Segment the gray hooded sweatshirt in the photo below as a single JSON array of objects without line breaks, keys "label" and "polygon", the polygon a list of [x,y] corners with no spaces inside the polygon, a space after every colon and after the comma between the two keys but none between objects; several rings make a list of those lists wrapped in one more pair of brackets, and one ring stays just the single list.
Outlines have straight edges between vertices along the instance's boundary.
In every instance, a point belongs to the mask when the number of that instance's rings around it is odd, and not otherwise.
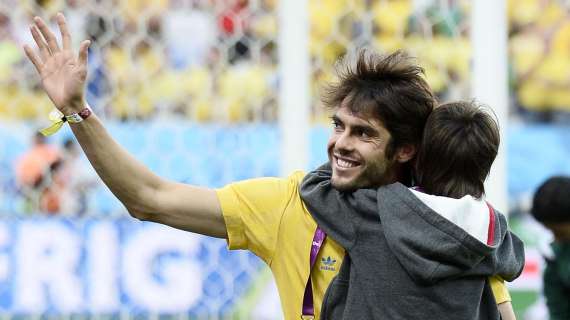
[{"label": "gray hooded sweatshirt", "polygon": [[521,274],[524,263],[524,251],[522,241],[507,230],[507,222],[503,215],[490,209],[485,202],[469,197],[458,199],[432,196],[411,190],[398,182],[378,189],[362,189],[349,193],[341,193],[330,186],[330,167],[326,166],[307,174],[300,188],[301,196],[308,209],[322,230],[341,245],[347,252],[338,276],[331,283],[325,294],[320,319],[501,319],[488,280],[488,276],[497,275],[510,282]]}]

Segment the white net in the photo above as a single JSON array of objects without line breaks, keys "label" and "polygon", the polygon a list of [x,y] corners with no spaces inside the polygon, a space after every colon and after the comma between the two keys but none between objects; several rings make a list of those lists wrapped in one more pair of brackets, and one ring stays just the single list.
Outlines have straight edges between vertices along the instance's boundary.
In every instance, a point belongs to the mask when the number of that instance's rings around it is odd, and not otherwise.
[{"label": "white net", "polygon": [[[1,0],[0,5],[0,214],[5,218],[0,221],[0,312],[8,317],[102,316],[111,318],[150,317],[273,319],[281,314],[277,307],[263,308],[276,302],[270,279],[259,260],[247,253],[228,253],[223,242],[166,230],[129,219],[125,210],[97,178],[75,144],[68,129],[33,147],[34,130],[43,125],[52,105],[42,91],[34,68],[25,58],[20,46],[32,43],[28,27],[34,14],[51,21],[58,10],[66,15],[76,48],[83,38],[94,41],[89,53],[88,101],[119,143],[161,176],[183,182],[214,187],[252,177],[278,175],[280,137],[277,129],[279,81],[278,72],[278,0],[25,0]],[[442,101],[470,97],[470,0],[309,0],[308,6],[310,22],[309,49],[311,65],[311,115],[315,126],[311,133],[311,168],[324,161],[328,114],[319,100],[321,86],[334,78],[333,65],[339,57],[364,45],[384,53],[403,48],[416,58],[426,71],[426,79]],[[569,108],[567,81],[569,29],[564,1],[516,1],[519,11],[510,6],[512,73],[516,112],[550,119]],[[544,94],[553,87],[556,94]]]},{"label": "white net", "polygon": [[[223,242],[133,221],[112,194],[99,181],[74,142],[68,128],[43,142],[32,134],[43,122],[51,108],[31,64],[25,60],[20,45],[32,42],[27,28],[34,14],[53,22],[56,11],[65,12],[76,48],[82,39],[91,39],[87,99],[116,140],[159,175],[174,180],[213,187],[256,176],[278,176],[279,136],[276,126],[278,111],[277,0],[200,0],[92,1],[72,0],[2,1],[0,5],[0,146],[1,211],[5,218],[0,224],[0,283],[0,311],[9,317],[62,316],[128,318],[166,317],[268,319],[279,318],[281,314],[270,277],[258,259],[247,253],[228,253]],[[332,65],[340,56],[361,46],[370,46],[382,52],[403,48],[417,57],[426,70],[427,79],[440,96],[460,98],[468,88],[469,43],[466,37],[468,0],[448,5],[447,1],[381,1],[309,0],[312,113],[315,122],[322,122],[327,115],[318,99],[320,86],[333,77]],[[312,164],[322,162],[326,129],[319,127],[312,131]]]},{"label": "white net", "polygon": [[[313,65],[313,82],[317,87],[313,96],[315,106],[319,105],[318,85],[333,78],[332,66],[339,56],[363,46],[372,47],[376,52],[387,53],[401,49],[407,51],[411,56],[416,57],[419,63],[425,70],[427,81],[442,101],[468,98],[470,94],[469,62],[471,53],[469,30],[470,1],[346,1],[340,0],[324,1],[310,1],[311,25],[311,39],[310,46]],[[322,108],[318,108],[314,115],[319,119],[326,118],[327,114]]]},{"label": "white net", "polygon": [[[66,14],[76,44],[86,38],[93,40],[89,58],[89,77],[87,98],[96,113],[107,120],[113,135],[140,159],[160,174],[176,180],[211,186],[220,186],[228,182],[254,176],[279,174],[277,152],[278,136],[273,129],[277,115],[278,76],[277,72],[277,10],[275,1],[210,1],[57,1],[4,2],[0,9],[4,40],[1,47],[3,75],[0,88],[0,118],[7,122],[20,121],[35,129],[42,124],[52,105],[42,90],[32,65],[24,59],[20,44],[32,42],[27,27],[34,13],[53,21],[54,13],[61,11]],[[324,123],[329,115],[320,102],[320,87],[334,77],[333,66],[338,57],[366,45],[382,53],[404,48],[425,68],[428,82],[442,100],[467,98],[469,94],[469,69],[470,47],[468,36],[469,1],[316,1],[309,1],[312,114],[316,123]],[[64,211],[74,216],[79,210],[97,215],[120,215],[125,212],[105,188],[96,188],[92,195],[64,208],[41,198],[51,198],[41,194],[47,185],[53,185],[53,175],[47,167],[39,169],[32,162],[16,169],[12,181],[28,197],[5,202],[4,206],[16,211]],[[32,133],[28,130],[26,135],[6,133],[4,165],[9,170],[32,139]],[[68,147],[50,151],[50,157],[76,158],[77,149],[68,141]],[[311,167],[323,160],[324,148],[312,147]],[[77,183],[80,188],[92,186],[94,178],[85,173]],[[63,145],[70,133],[50,139],[52,145]],[[250,124],[247,129],[226,126],[233,123]],[[325,134],[321,132],[312,144],[318,146]],[[216,130],[212,124],[225,125]],[[249,160],[253,153],[258,160]]]}]

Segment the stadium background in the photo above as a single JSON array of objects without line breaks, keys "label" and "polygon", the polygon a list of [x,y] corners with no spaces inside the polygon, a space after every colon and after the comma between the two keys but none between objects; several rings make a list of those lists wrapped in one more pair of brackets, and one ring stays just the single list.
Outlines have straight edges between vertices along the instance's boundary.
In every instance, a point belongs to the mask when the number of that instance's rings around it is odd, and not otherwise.
[{"label": "stadium background", "polygon": [[[0,0],[0,316],[8,319],[25,317],[202,318],[274,319],[281,316],[270,274],[257,258],[245,252],[227,252],[224,242],[130,219],[122,206],[102,184],[76,148],[68,127],[47,140],[47,146],[37,149],[31,145],[35,130],[44,125],[52,105],[41,90],[34,68],[25,58],[21,45],[32,42],[27,30],[33,14],[51,19],[58,10],[66,14],[75,43],[86,38],[93,40],[89,58],[88,101],[112,134],[124,146],[159,175],[179,181],[215,187],[250,177],[280,175],[282,133],[279,129],[279,33],[277,0],[25,0]],[[550,235],[529,218],[530,199],[537,185],[553,174],[570,174],[570,5],[567,1],[511,0],[507,10],[508,36],[509,124],[506,139],[508,201],[511,226],[527,243],[527,264],[522,277],[510,285],[518,318],[542,319],[539,299],[542,250]],[[310,128],[307,138],[309,146],[307,170],[326,160],[325,143],[329,132],[328,115],[318,99],[322,83],[333,79],[333,63],[340,56],[361,46],[369,46],[383,53],[402,48],[417,57],[440,100],[471,99],[471,0],[308,0],[310,76]]]}]

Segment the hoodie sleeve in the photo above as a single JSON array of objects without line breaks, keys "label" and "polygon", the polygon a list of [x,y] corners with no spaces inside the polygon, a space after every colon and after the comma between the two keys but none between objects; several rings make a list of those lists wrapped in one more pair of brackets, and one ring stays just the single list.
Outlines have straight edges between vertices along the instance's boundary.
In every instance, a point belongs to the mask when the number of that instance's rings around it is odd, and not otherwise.
[{"label": "hoodie sleeve", "polygon": [[494,233],[494,241],[491,245],[491,254],[483,261],[479,267],[484,270],[493,270],[493,274],[498,275],[505,280],[510,282],[519,277],[523,270],[525,261],[524,245],[521,239],[509,230],[506,218],[504,215],[495,210],[495,219],[496,223]]}]

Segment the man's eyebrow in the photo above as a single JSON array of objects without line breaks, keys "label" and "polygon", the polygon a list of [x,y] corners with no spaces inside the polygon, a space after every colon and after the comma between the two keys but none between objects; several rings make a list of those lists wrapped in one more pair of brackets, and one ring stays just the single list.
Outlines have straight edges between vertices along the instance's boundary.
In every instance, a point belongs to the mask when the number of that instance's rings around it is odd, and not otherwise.
[{"label": "man's eyebrow", "polygon": [[352,126],[353,130],[357,130],[371,134],[377,134],[378,132],[373,126],[367,125],[354,125]]},{"label": "man's eyebrow", "polygon": [[[364,124],[356,124],[351,126],[353,130],[357,130],[360,131],[365,132],[371,135],[378,135],[379,133],[377,129],[375,129],[373,125],[369,125],[368,123]],[[329,117],[333,122],[341,124],[345,124],[344,123],[336,114]]]}]

